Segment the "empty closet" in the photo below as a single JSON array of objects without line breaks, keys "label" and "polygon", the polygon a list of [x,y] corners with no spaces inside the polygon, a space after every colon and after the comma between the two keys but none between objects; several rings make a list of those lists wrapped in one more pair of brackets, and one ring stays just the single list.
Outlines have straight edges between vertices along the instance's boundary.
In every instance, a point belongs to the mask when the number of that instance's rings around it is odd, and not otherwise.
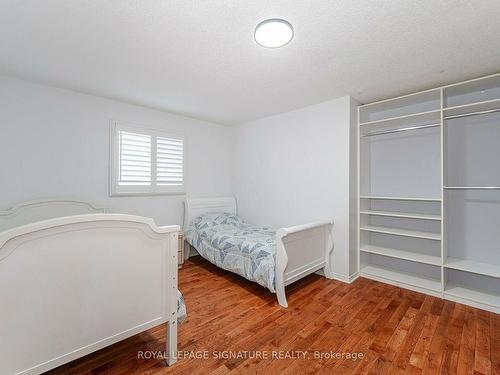
[{"label": "empty closet", "polygon": [[498,74],[361,106],[358,110],[359,134],[359,272],[362,276],[500,313],[500,74]]}]

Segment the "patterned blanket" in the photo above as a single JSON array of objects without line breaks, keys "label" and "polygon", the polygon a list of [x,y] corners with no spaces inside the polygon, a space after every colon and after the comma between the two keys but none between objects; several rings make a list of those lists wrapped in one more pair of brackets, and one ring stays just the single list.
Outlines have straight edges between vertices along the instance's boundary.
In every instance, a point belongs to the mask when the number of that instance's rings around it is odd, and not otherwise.
[{"label": "patterned blanket", "polygon": [[276,242],[276,231],[269,228],[256,226],[246,223],[236,215],[225,213],[207,213],[196,218],[185,230],[185,235],[188,242],[198,251],[200,255],[219,267],[238,274],[267,288],[275,293],[275,264]]}]

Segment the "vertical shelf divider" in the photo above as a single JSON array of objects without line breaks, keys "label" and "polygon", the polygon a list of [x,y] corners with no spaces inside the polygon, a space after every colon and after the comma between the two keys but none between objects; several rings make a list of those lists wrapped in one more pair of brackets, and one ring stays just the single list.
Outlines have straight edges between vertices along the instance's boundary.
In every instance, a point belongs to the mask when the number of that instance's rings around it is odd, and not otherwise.
[{"label": "vertical shelf divider", "polygon": [[447,256],[446,245],[446,213],[445,192],[444,187],[446,183],[445,180],[445,165],[446,167],[445,143],[444,110],[443,112],[444,104],[444,90],[441,86],[440,91],[440,143],[441,153],[440,158],[441,180],[441,275],[442,295],[442,299],[444,296],[444,292],[446,284],[446,273],[444,268],[444,264]]}]

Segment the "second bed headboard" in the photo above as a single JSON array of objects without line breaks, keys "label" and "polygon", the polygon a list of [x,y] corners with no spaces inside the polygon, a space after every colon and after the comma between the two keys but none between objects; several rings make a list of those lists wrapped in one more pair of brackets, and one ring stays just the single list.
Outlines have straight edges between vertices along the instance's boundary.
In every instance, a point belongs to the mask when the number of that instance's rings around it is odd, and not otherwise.
[{"label": "second bed headboard", "polygon": [[211,197],[209,198],[185,198],[184,205],[184,221],[183,228],[187,227],[189,223],[197,217],[204,213],[211,212],[225,212],[235,214],[237,213],[236,199],[233,197]]},{"label": "second bed headboard", "polygon": [[31,223],[58,217],[84,214],[103,213],[107,211],[103,208],[98,208],[89,203],[80,201],[64,199],[45,200],[31,201],[18,204],[5,211],[0,211],[0,231]]}]

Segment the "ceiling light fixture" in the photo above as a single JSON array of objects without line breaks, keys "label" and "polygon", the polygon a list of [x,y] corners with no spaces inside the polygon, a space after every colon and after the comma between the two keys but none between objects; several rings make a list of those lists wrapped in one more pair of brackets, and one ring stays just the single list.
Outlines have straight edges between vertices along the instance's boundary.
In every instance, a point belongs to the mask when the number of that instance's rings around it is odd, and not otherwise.
[{"label": "ceiling light fixture", "polygon": [[268,19],[258,24],[255,29],[254,37],[256,42],[260,45],[264,47],[271,48],[278,48],[284,46],[290,42],[293,38],[294,32],[293,28],[291,24],[284,19]]}]

